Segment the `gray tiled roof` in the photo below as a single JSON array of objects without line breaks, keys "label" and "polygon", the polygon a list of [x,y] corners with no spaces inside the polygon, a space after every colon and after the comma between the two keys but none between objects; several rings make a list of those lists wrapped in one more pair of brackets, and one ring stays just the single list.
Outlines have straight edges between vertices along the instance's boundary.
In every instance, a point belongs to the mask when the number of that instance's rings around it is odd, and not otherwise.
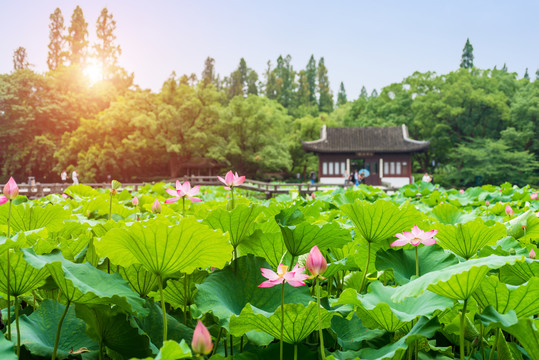
[{"label": "gray tiled roof", "polygon": [[305,151],[316,153],[339,153],[362,152],[385,153],[406,153],[423,151],[427,149],[429,145],[429,141],[419,141],[413,140],[408,137],[408,128],[404,125],[397,127],[367,127],[345,128],[328,128],[324,125],[321,131],[321,139],[313,141],[303,141],[302,144]]}]

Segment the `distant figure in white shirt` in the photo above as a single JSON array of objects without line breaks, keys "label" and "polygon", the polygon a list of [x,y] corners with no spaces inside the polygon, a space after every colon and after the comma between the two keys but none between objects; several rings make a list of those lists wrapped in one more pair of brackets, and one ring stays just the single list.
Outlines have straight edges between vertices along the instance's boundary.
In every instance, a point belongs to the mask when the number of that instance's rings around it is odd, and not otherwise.
[{"label": "distant figure in white shirt", "polygon": [[66,170],[64,169],[61,174],[61,179],[62,183],[65,183],[67,180],[67,175],[68,177]]},{"label": "distant figure in white shirt", "polygon": [[427,172],[423,175],[422,180],[424,182],[431,182],[432,180],[432,178]]},{"label": "distant figure in white shirt", "polygon": [[72,174],[72,175],[73,184],[75,185],[79,184],[78,175],[77,170],[75,169]]}]

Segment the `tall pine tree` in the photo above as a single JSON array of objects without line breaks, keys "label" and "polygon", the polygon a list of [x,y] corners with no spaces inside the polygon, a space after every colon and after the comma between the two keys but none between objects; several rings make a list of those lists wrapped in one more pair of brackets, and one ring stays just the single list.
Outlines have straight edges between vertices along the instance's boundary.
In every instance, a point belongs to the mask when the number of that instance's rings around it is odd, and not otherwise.
[{"label": "tall pine tree", "polygon": [[210,84],[213,83],[215,84],[216,77],[215,72],[215,60],[211,57],[207,57],[205,61],[203,73],[202,71],[202,81],[205,87],[206,86]]},{"label": "tall pine tree", "polygon": [[367,90],[365,86],[362,86],[360,96],[360,98],[367,99],[368,99],[369,96]]},{"label": "tall pine tree", "polygon": [[14,51],[13,58],[13,63],[14,69],[15,71],[29,68],[30,64],[28,60],[27,50],[23,47],[19,47]]},{"label": "tall pine tree", "polygon": [[341,82],[340,85],[339,92],[337,98],[337,105],[340,106],[345,104],[346,102],[347,104],[347,97],[345,89],[343,82]]},{"label": "tall pine tree", "polygon": [[88,25],[84,18],[83,11],[78,5],[74,11],[71,18],[71,24],[68,30],[67,42],[68,42],[70,52],[68,56],[71,64],[84,64],[86,60],[88,42]]},{"label": "tall pine tree", "polygon": [[264,92],[266,97],[270,99],[276,99],[277,97],[277,82],[275,73],[271,65],[271,61],[267,61],[267,68],[264,74],[266,81],[264,88]]},{"label": "tall pine tree", "polygon": [[98,41],[94,46],[96,52],[96,56],[102,69],[103,76],[106,78],[111,78],[117,66],[118,57],[121,53],[121,49],[119,45],[115,45],[114,41],[116,38],[114,32],[116,28],[116,22],[113,18],[113,14],[108,12],[107,8],[103,8],[98,18],[96,26],[96,30]]},{"label": "tall pine tree", "polygon": [[49,25],[49,36],[50,42],[48,46],[49,51],[48,52],[47,63],[49,70],[54,70],[64,63],[65,57],[65,45],[64,30],[65,32],[64,19],[61,10],[57,7],[54,12],[49,17],[51,22]]},{"label": "tall pine tree", "polygon": [[527,80],[530,80],[530,77],[528,72],[528,68],[526,68],[523,78]]},{"label": "tall pine tree", "polygon": [[329,113],[333,111],[333,96],[330,89],[327,69],[325,66],[324,59],[325,58],[321,57],[318,63],[317,75],[318,79],[319,106],[319,111]]},{"label": "tall pine tree", "polygon": [[460,68],[464,68],[469,69],[473,67],[474,66],[473,62],[474,58],[473,51],[473,47],[470,42],[468,38],[464,47],[463,50],[460,66]]},{"label": "tall pine tree", "polygon": [[305,70],[306,74],[306,78],[308,86],[309,96],[309,101],[311,105],[317,104],[316,92],[317,94],[317,85],[316,81],[317,77],[317,68],[316,61],[313,54],[311,56]]}]

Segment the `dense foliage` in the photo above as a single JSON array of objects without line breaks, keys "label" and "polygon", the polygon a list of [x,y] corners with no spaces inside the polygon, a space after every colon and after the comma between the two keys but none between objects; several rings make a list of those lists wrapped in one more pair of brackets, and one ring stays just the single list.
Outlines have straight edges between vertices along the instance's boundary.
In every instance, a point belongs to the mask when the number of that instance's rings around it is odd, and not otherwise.
[{"label": "dense foliage", "polygon": [[[538,132],[539,82],[519,78],[505,67],[484,70],[473,67],[473,47],[467,39],[459,69],[448,74],[416,73],[369,95],[364,87],[357,99],[352,100],[341,82],[337,96],[332,94],[324,58],[311,57],[303,70],[293,69],[291,55],[279,56],[273,64],[270,60],[261,77],[241,58],[237,69],[224,78],[215,72],[215,59],[207,57],[200,79],[196,74],[178,76],[173,72],[157,94],[138,88],[133,82],[133,74],[128,74],[119,64],[120,47],[115,43],[116,22],[105,8],[96,22],[97,43],[89,46],[88,27],[81,8],[76,8],[67,29],[60,9],[51,14],[48,74],[38,74],[30,70],[29,55],[23,47],[14,52],[14,72],[0,75],[0,147],[1,180],[13,174],[21,178],[34,175],[41,182],[57,181],[62,170],[78,169],[82,181],[103,181],[109,176],[126,181],[177,176],[186,173],[183,165],[203,158],[212,159],[225,166],[231,166],[252,177],[264,178],[269,172],[293,177],[317,169],[316,157],[301,150],[301,140],[318,139],[320,126],[408,126],[412,138],[430,141],[429,152],[415,156],[414,171],[435,172],[434,180],[447,186],[454,184],[469,186],[479,182],[499,184],[508,181],[521,185],[539,182],[538,157],[539,152]],[[102,70],[100,78],[90,82],[86,72],[91,62],[99,64]]]},{"label": "dense foliage", "polygon": [[[136,359],[171,359],[190,358],[193,350],[208,351],[211,358],[279,359],[279,338],[284,342],[284,358],[317,359],[323,350],[326,359],[413,359],[490,358],[539,359],[539,261],[535,259],[539,237],[539,202],[535,191],[510,185],[474,187],[464,191],[448,190],[426,183],[407,186],[392,195],[364,185],[348,190],[341,189],[304,196],[293,193],[264,201],[248,197],[246,192],[236,188],[235,205],[223,188],[183,189],[203,201],[163,203],[171,196],[170,184],[148,185],[134,193],[114,181],[110,190],[96,190],[84,185],[71,185],[62,196],[53,194],[33,202],[9,188],[0,205],[0,289],[4,336],[0,337],[0,358],[12,360],[19,345],[21,358]],[[304,286],[277,285],[266,288],[258,287],[280,263],[312,266],[306,256],[316,244],[329,264],[318,279],[307,279]],[[390,247],[396,236],[416,225],[423,230],[437,230],[436,243]],[[190,341],[202,332],[193,330],[199,320],[209,329],[206,340]],[[7,299],[14,303],[8,312]]]}]

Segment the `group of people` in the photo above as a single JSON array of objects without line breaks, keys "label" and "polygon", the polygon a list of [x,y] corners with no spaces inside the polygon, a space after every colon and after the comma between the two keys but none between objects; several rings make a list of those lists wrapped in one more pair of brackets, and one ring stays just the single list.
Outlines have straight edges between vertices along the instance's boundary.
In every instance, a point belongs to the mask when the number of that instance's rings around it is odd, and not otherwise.
[{"label": "group of people", "polygon": [[[72,180],[74,185],[80,184],[79,183],[77,169],[74,169],[72,173]],[[66,183],[68,175],[66,170],[64,169],[61,174],[61,179],[62,183]]]},{"label": "group of people", "polygon": [[356,169],[348,175],[346,171],[344,176],[345,178],[345,184],[355,184],[353,185],[365,184],[365,181],[366,177],[364,173],[360,172]]}]

